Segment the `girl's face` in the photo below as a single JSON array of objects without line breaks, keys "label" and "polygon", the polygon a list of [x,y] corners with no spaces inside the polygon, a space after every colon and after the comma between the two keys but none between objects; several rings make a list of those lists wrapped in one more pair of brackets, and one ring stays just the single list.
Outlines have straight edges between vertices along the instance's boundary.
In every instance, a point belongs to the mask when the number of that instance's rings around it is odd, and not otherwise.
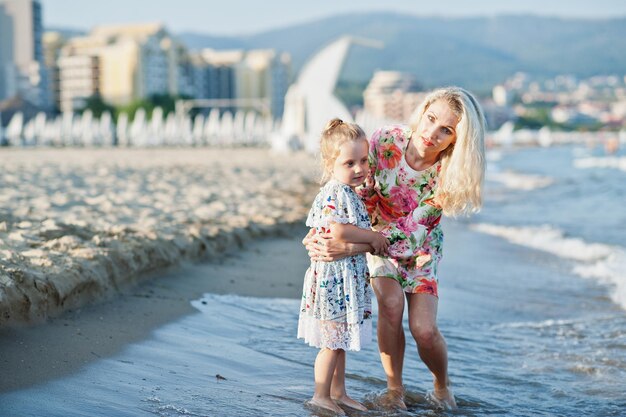
[{"label": "girl's face", "polygon": [[448,146],[456,141],[456,128],[459,122],[459,118],[445,101],[440,99],[433,102],[428,108],[422,117],[413,138],[416,142],[416,147],[424,153],[439,153],[447,148]]},{"label": "girl's face", "polygon": [[369,169],[368,158],[368,142],[364,137],[363,139],[346,141],[339,148],[339,153],[333,165],[333,178],[340,182],[353,187],[359,186],[364,182]]}]

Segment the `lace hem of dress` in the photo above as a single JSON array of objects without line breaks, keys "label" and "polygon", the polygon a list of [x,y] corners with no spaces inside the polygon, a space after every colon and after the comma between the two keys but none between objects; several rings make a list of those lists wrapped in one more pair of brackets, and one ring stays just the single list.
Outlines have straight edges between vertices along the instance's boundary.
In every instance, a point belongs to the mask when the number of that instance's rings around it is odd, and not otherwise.
[{"label": "lace hem of dress", "polygon": [[302,313],[299,321],[298,328],[298,338],[302,339],[312,347],[321,348],[327,348],[333,350],[339,349],[355,351],[359,351],[361,347],[371,342],[372,336],[372,322],[371,318],[364,319],[361,323],[353,324],[342,322],[338,322],[327,320],[320,320]]}]

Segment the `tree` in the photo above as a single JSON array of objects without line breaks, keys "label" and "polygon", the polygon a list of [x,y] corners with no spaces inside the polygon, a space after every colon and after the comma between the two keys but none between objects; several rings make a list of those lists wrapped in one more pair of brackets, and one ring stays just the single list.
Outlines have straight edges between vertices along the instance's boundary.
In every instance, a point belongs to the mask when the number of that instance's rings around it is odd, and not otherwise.
[{"label": "tree", "polygon": [[87,98],[84,105],[79,111],[82,114],[85,110],[90,110],[95,118],[100,118],[103,113],[108,112],[111,114],[114,114],[116,109],[111,105],[106,102],[98,95],[94,95],[88,98]]}]

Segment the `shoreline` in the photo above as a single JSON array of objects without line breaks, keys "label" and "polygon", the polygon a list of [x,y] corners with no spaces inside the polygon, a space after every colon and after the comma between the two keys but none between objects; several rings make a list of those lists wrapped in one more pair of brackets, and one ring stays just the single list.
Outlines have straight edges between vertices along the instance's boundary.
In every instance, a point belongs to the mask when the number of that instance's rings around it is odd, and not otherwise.
[{"label": "shoreline", "polygon": [[263,149],[0,149],[0,183],[7,191],[0,199],[0,328],[41,323],[64,312],[109,298],[137,284],[143,277],[187,261],[191,262],[214,260],[248,240],[282,234],[305,217],[317,187],[313,182],[315,158],[305,154],[277,155]]},{"label": "shoreline", "polygon": [[[301,294],[302,277],[309,262],[305,250],[301,245],[301,240],[306,232],[304,224],[282,228],[282,235],[261,238],[246,242],[242,248],[225,253],[221,258],[208,262],[182,264],[145,277],[135,287],[127,289],[117,297],[75,310],[71,310],[42,324],[0,329],[0,357],[2,374],[11,378],[0,378],[0,392],[8,392],[27,388],[72,374],[94,361],[113,356],[129,345],[149,338],[153,330],[197,312],[190,302],[199,299],[206,293],[266,297],[299,298]],[[302,257],[290,257],[289,262],[281,263],[280,273],[276,274],[276,259],[287,253],[292,254],[301,253]],[[205,272],[210,268],[210,276]]]}]

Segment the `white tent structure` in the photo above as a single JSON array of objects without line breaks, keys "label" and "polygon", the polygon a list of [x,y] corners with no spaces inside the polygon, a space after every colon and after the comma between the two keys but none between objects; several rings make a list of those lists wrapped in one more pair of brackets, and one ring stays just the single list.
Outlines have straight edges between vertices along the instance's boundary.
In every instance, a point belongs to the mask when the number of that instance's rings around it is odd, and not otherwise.
[{"label": "white tent structure", "polygon": [[326,123],[334,117],[338,117],[345,121],[353,121],[351,114],[342,102],[334,96],[334,91],[347,55],[351,46],[356,44],[369,47],[383,47],[380,42],[346,36],[329,44],[312,57],[301,70],[296,82],[289,87],[285,99],[285,107],[282,119],[282,128],[271,136],[271,145],[274,150],[285,151],[303,148],[310,152],[317,152],[319,145],[319,136]]}]

